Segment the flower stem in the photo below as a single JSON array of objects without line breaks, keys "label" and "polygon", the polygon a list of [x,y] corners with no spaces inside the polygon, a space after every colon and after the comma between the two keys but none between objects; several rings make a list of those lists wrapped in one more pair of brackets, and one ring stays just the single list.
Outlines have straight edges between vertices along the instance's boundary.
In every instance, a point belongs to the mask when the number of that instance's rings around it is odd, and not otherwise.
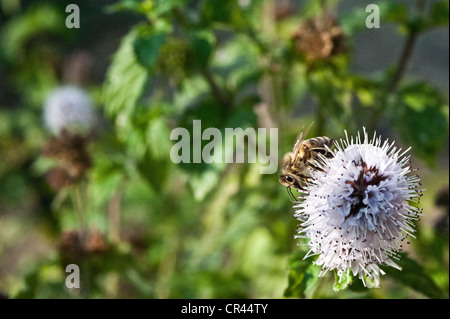
[{"label": "flower stem", "polygon": [[78,218],[79,226],[81,232],[81,236],[82,244],[84,245],[86,241],[87,231],[87,225],[85,217],[85,212],[83,196],[80,183],[74,186],[73,193],[73,201],[75,210]]},{"label": "flower stem", "polygon": [[418,32],[412,30],[408,35],[399,60],[398,65],[394,74],[388,86],[387,91],[388,94],[391,94],[395,92],[397,88],[399,83],[405,72],[409,61],[413,51],[413,49],[417,39]]},{"label": "flower stem", "polygon": [[[76,212],[78,216],[80,233],[80,245],[85,249],[87,242],[88,230],[87,223],[85,217],[85,207],[84,203],[85,197],[83,191],[85,188],[81,182],[74,186],[73,191],[73,204]],[[80,267],[83,273],[83,277],[81,293],[84,298],[89,298],[90,294],[90,266],[88,260],[81,260],[81,263]]]}]

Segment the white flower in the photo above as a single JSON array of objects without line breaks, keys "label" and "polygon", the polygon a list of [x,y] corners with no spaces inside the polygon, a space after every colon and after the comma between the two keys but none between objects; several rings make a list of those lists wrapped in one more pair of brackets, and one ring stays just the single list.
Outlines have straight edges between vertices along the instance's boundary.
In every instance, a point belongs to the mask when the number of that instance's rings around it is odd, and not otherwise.
[{"label": "white flower", "polygon": [[238,0],[238,3],[240,7],[245,9],[249,7],[251,3],[251,0]]},{"label": "white flower", "polygon": [[93,107],[89,98],[85,92],[78,88],[70,86],[65,86],[59,88],[52,92],[46,101],[43,115],[45,124],[52,133],[56,135],[59,135],[63,129],[73,132],[80,133],[87,133],[91,131],[95,125],[96,119],[93,111]]},{"label": "white flower", "polygon": [[423,191],[417,189],[420,185],[418,175],[409,176],[412,170],[408,165],[410,156],[404,155],[410,150],[402,151],[386,141],[382,144],[381,137],[375,137],[370,141],[364,127],[364,141],[361,141],[359,133],[355,141],[346,134],[346,140],[341,139],[340,144],[336,142],[336,150],[332,151],[333,158],[327,159],[322,155],[317,164],[322,170],[311,171],[312,182],[308,184],[306,194],[297,206],[296,216],[302,223],[297,237],[310,239],[309,244],[310,249],[305,257],[319,255],[314,263],[322,266],[321,277],[329,270],[336,270],[340,281],[346,274],[349,281],[350,271],[361,279],[368,287],[379,287],[379,276],[384,273],[378,266],[384,264],[400,269],[391,259],[400,251],[407,236],[415,237],[414,222],[421,214],[421,210],[411,205],[412,202],[418,203]]}]

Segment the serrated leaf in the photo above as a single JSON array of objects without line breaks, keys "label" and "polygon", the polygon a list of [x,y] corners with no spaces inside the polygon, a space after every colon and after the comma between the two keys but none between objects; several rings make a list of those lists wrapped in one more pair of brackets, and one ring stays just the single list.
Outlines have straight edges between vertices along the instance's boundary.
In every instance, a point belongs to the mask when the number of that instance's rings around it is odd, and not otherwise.
[{"label": "serrated leaf", "polygon": [[406,253],[400,253],[400,259],[395,261],[398,265],[402,267],[401,271],[391,267],[386,267],[382,269],[386,272],[386,276],[388,276],[402,284],[410,287],[430,298],[437,299],[447,299],[448,297],[436,284],[432,278],[426,273],[425,269],[412,259],[408,257]]},{"label": "serrated leaf", "polygon": [[148,78],[148,74],[144,67],[138,63],[133,50],[133,43],[136,38],[137,34],[136,30],[132,30],[123,38],[119,48],[115,54],[111,65],[108,70],[103,92],[103,100],[106,114],[116,121],[116,125],[119,130],[123,129],[130,125],[132,115],[135,110],[138,101],[142,93],[144,85]]}]

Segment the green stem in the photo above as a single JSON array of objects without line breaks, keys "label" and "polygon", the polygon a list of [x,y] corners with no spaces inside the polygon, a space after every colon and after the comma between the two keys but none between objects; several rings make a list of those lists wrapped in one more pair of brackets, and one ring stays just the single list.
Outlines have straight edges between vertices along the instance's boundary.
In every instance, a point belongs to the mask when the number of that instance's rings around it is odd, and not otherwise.
[{"label": "green stem", "polygon": [[[85,197],[83,191],[85,188],[81,181],[73,187],[73,204],[79,220],[80,236],[80,244],[85,250],[87,243],[88,230],[87,223],[85,217],[85,207],[84,203]],[[89,298],[90,294],[90,269],[89,260],[83,259],[80,266],[81,271],[83,280],[82,281],[81,294],[83,298]]]},{"label": "green stem", "polygon": [[73,197],[74,207],[78,218],[80,230],[81,232],[81,237],[83,244],[85,243],[87,232],[87,224],[85,218],[85,214],[84,210],[85,210],[83,201],[83,197],[80,184],[78,184],[74,186],[73,193]]},{"label": "green stem", "polygon": [[387,95],[391,94],[395,92],[401,79],[405,73],[409,61],[413,51],[414,46],[416,42],[418,33],[415,31],[411,31],[408,36],[399,59],[397,68],[388,86],[387,91]]}]

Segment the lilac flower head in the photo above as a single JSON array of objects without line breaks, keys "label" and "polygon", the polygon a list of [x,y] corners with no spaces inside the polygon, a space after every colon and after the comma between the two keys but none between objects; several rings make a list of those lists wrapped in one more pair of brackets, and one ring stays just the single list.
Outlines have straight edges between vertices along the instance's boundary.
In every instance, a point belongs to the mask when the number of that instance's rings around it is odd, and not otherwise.
[{"label": "lilac flower head", "polygon": [[421,210],[411,204],[419,202],[422,190],[417,190],[420,185],[418,176],[409,174],[413,171],[409,165],[410,155],[406,155],[409,149],[403,152],[388,141],[382,142],[381,137],[375,135],[371,141],[365,129],[363,141],[359,134],[355,139],[346,135],[346,139],[335,143],[336,149],[332,152],[333,158],[320,157],[317,164],[322,170],[311,171],[312,182],[307,186],[307,193],[302,201],[297,205],[295,217],[302,221],[298,237],[308,238],[310,249],[305,257],[319,255],[314,264],[322,266],[321,277],[329,270],[336,270],[340,280],[346,276],[348,281],[351,273],[361,279],[366,286],[379,288],[379,277],[385,273],[378,266],[384,264],[401,269],[392,259],[402,249],[407,236],[415,237],[414,222],[421,214]]}]

